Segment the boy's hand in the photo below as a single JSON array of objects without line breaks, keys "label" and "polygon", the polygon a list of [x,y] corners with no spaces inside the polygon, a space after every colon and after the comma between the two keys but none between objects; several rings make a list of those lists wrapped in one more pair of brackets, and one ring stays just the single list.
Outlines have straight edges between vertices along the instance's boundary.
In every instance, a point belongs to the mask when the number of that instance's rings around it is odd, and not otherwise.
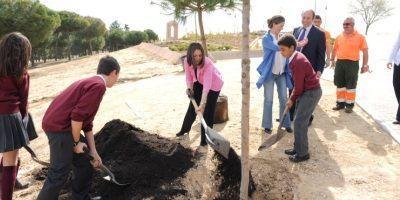
[{"label": "boy's hand", "polygon": [[74,152],[78,154],[84,153],[84,152],[83,148],[86,147],[87,149],[87,145],[85,143],[81,142],[79,142],[73,149]]},{"label": "boy's hand", "polygon": [[91,151],[91,154],[94,159],[91,161],[91,163],[94,168],[98,168],[100,167],[102,163],[102,159],[101,158],[98,154],[97,151]]},{"label": "boy's hand", "polygon": [[289,109],[293,106],[293,102],[289,99],[286,104],[286,105]]}]

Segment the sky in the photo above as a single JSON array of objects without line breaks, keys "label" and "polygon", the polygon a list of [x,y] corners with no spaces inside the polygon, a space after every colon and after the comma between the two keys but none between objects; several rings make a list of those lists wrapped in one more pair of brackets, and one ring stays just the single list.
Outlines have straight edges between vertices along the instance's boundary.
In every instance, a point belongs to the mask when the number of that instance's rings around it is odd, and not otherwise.
[{"label": "sky", "polygon": [[[162,38],[166,38],[166,26],[167,22],[173,20],[173,16],[162,14],[164,13],[158,5],[151,5],[151,0],[47,0],[41,0],[41,2],[50,8],[58,11],[63,10],[72,11],[84,16],[92,16],[102,19],[108,27],[113,21],[117,20],[122,24],[128,24],[131,30],[137,30],[152,29]],[[284,31],[290,31],[301,24],[301,12],[306,9],[315,9],[317,13],[323,18],[323,25],[334,37],[341,32],[342,28],[341,24],[346,17],[350,16],[349,5],[354,0],[268,0],[251,0],[251,10],[250,31],[262,30],[266,30],[266,22],[269,17],[278,14],[283,15],[286,19]],[[241,13],[238,11],[231,12],[219,11],[205,14],[204,19],[205,30],[207,33],[228,32],[240,32],[241,28]],[[388,35],[394,39],[400,28],[399,24],[400,18],[400,0],[391,0],[391,4],[395,9],[392,16],[372,26],[371,34],[380,37]],[[187,24],[179,24],[179,37],[182,37],[186,33],[195,31],[194,16],[187,19]],[[360,17],[356,17],[356,27],[360,32],[364,32],[364,25]],[[394,29],[392,28],[395,23]]]}]

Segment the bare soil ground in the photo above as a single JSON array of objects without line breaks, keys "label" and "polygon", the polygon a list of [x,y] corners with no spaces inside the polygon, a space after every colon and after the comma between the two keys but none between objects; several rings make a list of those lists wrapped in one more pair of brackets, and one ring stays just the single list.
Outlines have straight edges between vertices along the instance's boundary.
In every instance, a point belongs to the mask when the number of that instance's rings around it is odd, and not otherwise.
[{"label": "bare soil ground", "polygon": [[[251,171],[257,187],[252,199],[396,199],[400,194],[400,149],[399,145],[357,106],[353,114],[331,111],[335,101],[335,88],[331,82],[322,81],[323,96],[315,112],[316,117],[309,131],[309,144],[311,157],[309,161],[298,164],[290,163],[282,151],[293,146],[293,135],[289,134],[277,144],[262,152],[257,151],[262,139],[261,121],[263,98],[263,92],[254,86],[258,77],[254,68],[260,63],[252,62],[251,77],[250,141]],[[179,199],[211,199],[216,192],[209,174],[213,171],[211,148],[198,148],[200,124],[196,122],[189,135],[179,139],[175,138],[175,133],[179,130],[189,102],[185,94],[185,82],[182,67],[169,64],[165,61],[157,59],[134,48],[129,48],[110,54],[118,58],[122,68],[119,85],[107,90],[94,123],[94,130],[99,131],[105,124],[113,119],[120,119],[130,123],[146,131],[179,141],[183,146],[196,150],[198,158],[194,168],[188,171],[182,181],[188,193]],[[30,144],[40,157],[45,160],[49,159],[48,141],[40,126],[44,112],[53,97],[75,80],[94,75],[99,58],[103,55],[97,55],[87,58],[31,70],[30,111],[34,118],[40,136]],[[228,96],[230,121],[215,126],[215,130],[231,141],[231,145],[240,156],[241,65],[239,60],[218,61],[217,66],[224,76],[225,83],[222,93]],[[41,168],[31,160],[25,151],[21,149],[22,167],[19,178],[32,181],[32,187],[15,193],[15,199],[35,199],[42,186],[42,182],[34,180],[34,172]],[[278,111],[278,106],[274,105],[275,117]],[[133,105],[133,112],[125,103]]]}]

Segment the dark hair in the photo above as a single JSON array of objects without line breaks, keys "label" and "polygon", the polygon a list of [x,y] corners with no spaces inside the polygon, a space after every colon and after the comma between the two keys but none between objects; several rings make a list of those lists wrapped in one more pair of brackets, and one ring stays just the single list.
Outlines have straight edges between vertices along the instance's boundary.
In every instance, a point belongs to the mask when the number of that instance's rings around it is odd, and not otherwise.
[{"label": "dark hair", "polygon": [[280,15],[276,15],[267,20],[268,28],[272,28],[273,26],[273,24],[279,24],[285,22],[285,18],[282,16]]},{"label": "dark hair", "polygon": [[315,19],[317,19],[322,20],[320,15],[315,15]]},{"label": "dark hair", "polygon": [[193,55],[196,50],[200,50],[202,54],[202,60],[199,64],[201,68],[202,68],[205,61],[205,57],[204,50],[201,44],[199,43],[191,43],[188,48],[186,57],[188,62],[189,66],[192,66],[193,64]]},{"label": "dark hair", "polygon": [[1,39],[0,44],[0,77],[10,76],[14,76],[19,80],[21,80],[24,74],[27,70],[29,61],[31,57],[31,53],[32,49],[30,42],[25,36],[18,32],[14,32],[7,34]]},{"label": "dark hair", "polygon": [[111,72],[115,70],[116,70],[117,75],[120,71],[120,66],[118,62],[114,57],[108,55],[100,59],[97,70],[97,74],[111,75],[110,74]]},{"label": "dark hair", "polygon": [[285,34],[285,35],[281,37],[278,41],[278,45],[280,45],[285,46],[291,48],[289,47],[293,46],[295,50],[297,47],[297,42],[295,38],[292,34]]}]

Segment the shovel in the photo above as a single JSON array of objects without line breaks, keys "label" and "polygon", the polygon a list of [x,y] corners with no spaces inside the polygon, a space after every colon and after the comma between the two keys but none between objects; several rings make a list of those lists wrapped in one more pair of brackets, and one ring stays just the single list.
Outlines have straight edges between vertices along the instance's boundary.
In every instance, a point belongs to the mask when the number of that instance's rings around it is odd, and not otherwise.
[{"label": "shovel", "polygon": [[284,111],[283,116],[280,121],[279,126],[277,132],[277,134],[275,134],[269,137],[262,143],[258,149],[258,151],[260,151],[264,149],[266,149],[270,147],[276,143],[280,140],[287,134],[286,130],[282,129],[283,122],[289,110],[287,106],[286,106]]},{"label": "shovel", "polygon": [[[206,140],[209,145],[216,151],[220,154],[227,159],[228,159],[230,148],[230,142],[224,138],[219,134],[208,126],[205,121],[202,114],[199,111],[197,114],[200,118],[201,119],[201,123],[205,131]],[[189,97],[196,111],[198,109],[198,105],[197,104],[193,97]]]},{"label": "shovel", "polygon": [[[119,186],[127,186],[131,184],[129,183],[119,183],[116,179],[114,175],[107,167],[102,164],[100,165],[100,169],[104,174],[105,172],[106,176],[102,176],[102,178],[108,181],[110,181]],[[90,160],[91,161],[95,159],[90,155],[90,150],[86,147],[83,148],[85,154]]]}]

